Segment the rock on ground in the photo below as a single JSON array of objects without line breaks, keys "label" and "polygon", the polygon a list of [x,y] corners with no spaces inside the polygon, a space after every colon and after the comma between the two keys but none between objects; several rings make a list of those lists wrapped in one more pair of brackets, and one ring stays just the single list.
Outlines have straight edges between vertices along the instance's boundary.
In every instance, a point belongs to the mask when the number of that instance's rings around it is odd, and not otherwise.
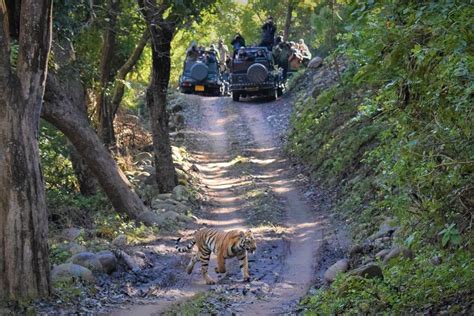
[{"label": "rock on ground", "polygon": [[67,264],[62,264],[54,267],[51,273],[51,276],[53,283],[62,282],[72,282],[77,279],[87,282],[92,283],[96,280],[95,279],[91,271],[84,267],[76,264],[70,263],[65,263]]},{"label": "rock on ground", "polygon": [[73,241],[76,239],[83,233],[83,229],[72,227],[71,228],[67,228],[65,229],[61,232],[61,236],[65,239],[69,241]]},{"label": "rock on ground", "polygon": [[97,253],[97,257],[102,265],[103,271],[107,273],[108,274],[110,274],[116,270],[117,266],[117,259],[115,255],[110,251],[101,251]]},{"label": "rock on ground", "polygon": [[74,255],[66,261],[69,263],[72,263],[78,265],[79,265],[88,269],[95,272],[103,272],[102,264],[101,263],[98,258],[96,254],[89,252],[83,252]]},{"label": "rock on ground", "polygon": [[340,260],[339,260],[331,266],[326,270],[323,277],[326,282],[329,283],[333,282],[336,278],[339,273],[342,273],[347,271],[349,267],[349,264],[347,259],[342,259]]},{"label": "rock on ground", "polygon": [[190,196],[190,194],[187,190],[185,186],[181,185],[177,185],[173,190],[173,192],[172,194],[174,199],[178,201],[185,201],[189,200]]},{"label": "rock on ground", "polygon": [[381,268],[377,265],[372,263],[367,264],[359,267],[355,269],[350,271],[350,274],[360,276],[366,278],[383,278],[383,273]]},{"label": "rock on ground", "polygon": [[385,256],[383,261],[385,265],[386,264],[388,263],[393,259],[398,257],[409,258],[413,258],[413,254],[412,251],[406,248],[402,247],[394,247],[396,248],[392,248],[389,253]]},{"label": "rock on ground", "polygon": [[321,57],[317,56],[315,57],[309,62],[307,67],[310,68],[317,68],[322,65],[323,60],[322,59]]},{"label": "rock on ground", "polygon": [[120,234],[112,241],[112,245],[113,245],[117,247],[123,247],[127,245],[127,237],[126,235]]}]

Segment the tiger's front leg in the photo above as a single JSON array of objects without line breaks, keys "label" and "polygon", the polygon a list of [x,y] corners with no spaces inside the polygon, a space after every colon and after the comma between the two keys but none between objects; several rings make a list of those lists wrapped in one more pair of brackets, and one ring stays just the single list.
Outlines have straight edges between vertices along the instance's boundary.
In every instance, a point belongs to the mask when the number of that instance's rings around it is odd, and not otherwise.
[{"label": "tiger's front leg", "polygon": [[215,272],[218,273],[226,273],[225,261],[224,256],[220,255],[218,255],[216,259],[217,261],[217,266],[215,268]]},{"label": "tiger's front leg", "polygon": [[242,255],[238,257],[240,261],[240,268],[242,272],[244,282],[248,282],[250,281],[249,270],[247,253],[246,250]]}]

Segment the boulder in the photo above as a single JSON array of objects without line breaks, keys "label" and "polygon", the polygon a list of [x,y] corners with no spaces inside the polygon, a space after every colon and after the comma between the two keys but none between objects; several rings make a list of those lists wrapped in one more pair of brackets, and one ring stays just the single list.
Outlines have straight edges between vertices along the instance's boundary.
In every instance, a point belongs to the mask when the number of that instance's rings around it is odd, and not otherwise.
[{"label": "boulder", "polygon": [[174,205],[175,209],[178,211],[183,212],[189,209],[190,207],[185,204],[175,200],[171,199],[168,199],[163,202],[165,202]]},{"label": "boulder", "polygon": [[160,223],[160,216],[156,213],[152,211],[148,210],[150,211],[145,211],[139,214],[137,218],[138,221],[143,223],[148,226],[151,226],[156,225]]},{"label": "boulder", "polygon": [[62,282],[73,282],[76,280],[81,280],[85,282],[92,283],[96,280],[90,270],[82,266],[76,264],[70,263],[58,265],[53,268],[51,274],[51,278],[53,283]]},{"label": "boulder", "polygon": [[98,258],[96,254],[89,252],[82,252],[72,256],[72,257],[67,260],[68,263],[72,263],[86,268],[94,272],[103,272],[102,265]]},{"label": "boulder", "polygon": [[151,202],[151,208],[155,210],[162,210],[169,211],[173,211],[177,208],[174,204],[170,203],[168,203],[159,199],[156,199]]},{"label": "boulder", "polygon": [[67,228],[62,231],[61,234],[61,235],[65,240],[72,241],[76,240],[83,232],[83,229],[72,227],[71,228]]},{"label": "boulder", "polygon": [[321,66],[323,62],[322,58],[318,56],[312,58],[310,62],[308,64],[307,68],[313,68],[313,69],[317,68]]},{"label": "boulder", "polygon": [[68,252],[72,255],[74,255],[78,253],[85,252],[87,251],[86,247],[75,242],[70,242],[66,244],[62,244],[60,247],[60,249]]},{"label": "boulder", "polygon": [[385,256],[383,262],[384,264],[388,264],[391,260],[398,257],[409,258],[413,258],[413,254],[412,251],[404,247],[394,247],[396,248],[392,248],[389,253]]},{"label": "boulder", "polygon": [[347,271],[349,267],[349,263],[347,259],[343,259],[339,260],[328,268],[325,272],[323,276],[324,280],[328,283],[330,283],[334,281],[336,277],[339,273],[342,273]]},{"label": "boulder", "polygon": [[390,252],[390,249],[384,249],[380,251],[375,254],[375,258],[382,260],[384,259],[386,255]]},{"label": "boulder", "polygon": [[374,240],[382,237],[391,236],[395,231],[399,229],[399,226],[397,226],[393,224],[394,220],[393,218],[386,218],[382,224],[380,225],[379,229],[376,233],[372,235],[371,239]]},{"label": "boulder", "polygon": [[363,246],[356,244],[351,247],[349,251],[349,256],[352,257],[356,256],[358,254],[362,253],[364,249]]},{"label": "boulder", "polygon": [[108,274],[110,274],[116,270],[117,266],[117,259],[115,255],[110,251],[101,251],[97,253],[97,256],[102,266],[104,272]]},{"label": "boulder", "polygon": [[166,200],[172,198],[172,193],[160,193],[162,194],[158,194],[157,193],[156,198],[162,200]]},{"label": "boulder", "polygon": [[127,236],[123,234],[119,234],[112,242],[112,246],[113,245],[120,248],[123,247],[127,245]]},{"label": "boulder", "polygon": [[177,185],[173,190],[172,195],[175,200],[180,201],[188,201],[190,197],[190,193],[188,191],[185,186],[181,185]]},{"label": "boulder", "polygon": [[349,274],[354,275],[366,278],[383,278],[383,273],[381,268],[377,265],[373,263],[369,263],[350,271]]}]

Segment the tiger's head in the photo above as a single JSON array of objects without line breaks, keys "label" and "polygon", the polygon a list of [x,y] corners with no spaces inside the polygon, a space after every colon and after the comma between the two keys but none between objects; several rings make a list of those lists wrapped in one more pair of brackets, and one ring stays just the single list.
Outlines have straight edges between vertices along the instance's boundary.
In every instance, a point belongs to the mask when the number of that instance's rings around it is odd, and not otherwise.
[{"label": "tiger's head", "polygon": [[247,230],[246,232],[241,231],[240,234],[240,246],[252,254],[255,253],[257,247],[256,246],[256,241],[253,234],[251,230]]}]

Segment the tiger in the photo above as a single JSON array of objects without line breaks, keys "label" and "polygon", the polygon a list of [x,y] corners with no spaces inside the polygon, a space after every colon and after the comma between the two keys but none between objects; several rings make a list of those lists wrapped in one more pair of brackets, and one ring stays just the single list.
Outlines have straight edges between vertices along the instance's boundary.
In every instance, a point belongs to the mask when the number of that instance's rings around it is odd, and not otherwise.
[{"label": "tiger", "polygon": [[190,252],[193,247],[197,244],[198,252],[194,254],[186,268],[186,273],[191,274],[198,259],[201,263],[201,271],[207,285],[215,284],[215,282],[208,274],[208,268],[211,252],[217,256],[217,265],[215,268],[216,273],[226,274],[225,259],[236,257],[240,260],[240,267],[243,276],[244,282],[250,281],[248,258],[247,256],[248,252],[253,253],[256,251],[256,241],[251,230],[244,231],[238,230],[224,231],[211,228],[203,228],[198,230],[194,233],[194,237],[187,246],[182,247],[178,246],[181,238],[176,239],[176,248],[178,252]]}]

